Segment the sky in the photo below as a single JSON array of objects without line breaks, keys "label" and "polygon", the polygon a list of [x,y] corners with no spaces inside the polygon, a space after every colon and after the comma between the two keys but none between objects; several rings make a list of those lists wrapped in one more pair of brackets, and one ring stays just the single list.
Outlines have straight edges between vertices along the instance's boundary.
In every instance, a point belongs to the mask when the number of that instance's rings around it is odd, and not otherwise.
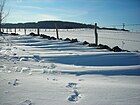
[{"label": "sky", "polygon": [[15,23],[34,22],[48,20],[55,20],[70,21],[84,23],[91,24],[98,23],[98,25],[108,27],[115,25],[122,25],[123,23],[128,24],[140,24],[140,0],[7,0],[7,2],[5,6],[5,11],[10,11],[9,15],[5,21],[7,22],[5,23]]}]

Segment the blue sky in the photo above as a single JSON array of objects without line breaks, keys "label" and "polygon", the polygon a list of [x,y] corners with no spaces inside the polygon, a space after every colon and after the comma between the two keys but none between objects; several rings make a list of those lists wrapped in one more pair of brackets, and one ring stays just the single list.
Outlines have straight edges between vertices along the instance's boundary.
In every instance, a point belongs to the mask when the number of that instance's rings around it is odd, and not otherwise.
[{"label": "blue sky", "polygon": [[71,21],[85,23],[94,24],[96,21],[99,25],[104,26],[106,26],[122,24],[122,23],[129,24],[139,24],[140,22],[140,0],[7,0],[6,7],[4,7],[8,10],[10,10],[10,13],[6,21],[7,22],[19,23],[20,22],[35,22],[45,20],[58,20]]}]

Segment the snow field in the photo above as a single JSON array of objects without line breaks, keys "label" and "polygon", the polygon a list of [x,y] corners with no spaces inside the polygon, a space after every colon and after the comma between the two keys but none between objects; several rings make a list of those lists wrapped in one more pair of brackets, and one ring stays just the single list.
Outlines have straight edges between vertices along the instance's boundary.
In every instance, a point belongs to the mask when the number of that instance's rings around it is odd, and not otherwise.
[{"label": "snow field", "polygon": [[[21,103],[27,100],[30,100],[32,104],[40,105],[48,105],[55,104],[70,105],[74,103],[78,104],[79,105],[84,105],[89,104],[87,105],[98,104],[104,105],[108,104],[125,105],[130,105],[134,104],[135,105],[139,105],[139,97],[140,93],[139,91],[140,87],[139,82],[139,77],[134,77],[110,76],[106,76],[90,75],[92,76],[87,75],[83,76],[65,75],[60,75],[56,76],[52,75],[32,75],[12,73],[9,74],[5,73],[1,73],[3,79],[0,80],[1,82],[1,101],[1,105],[10,103],[12,105],[17,105],[17,104],[21,105]],[[15,75],[19,81],[18,85],[14,86],[8,83],[7,81],[11,80],[15,80]],[[76,83],[76,86],[71,87],[67,87],[69,83]],[[54,78],[58,80],[56,82]]]},{"label": "snow field", "polygon": [[110,52],[106,50],[101,50],[81,45],[80,42],[72,44],[64,41],[55,40],[51,40],[42,39],[38,37],[24,36],[26,35],[18,36],[14,36],[4,35],[5,39],[0,37],[0,96],[0,105],[57,105],[72,105],[70,104],[84,105],[139,105],[140,95],[140,70],[140,57],[139,53],[133,52]]},{"label": "snow field", "polygon": [[[118,46],[123,49],[133,51],[139,51],[140,49],[140,32],[127,32],[121,31],[105,30],[98,30],[99,42],[99,43],[104,44],[105,44],[111,47]],[[94,43],[95,40],[94,29],[67,29],[69,30],[65,29],[59,29],[59,36],[64,39],[67,38],[75,39],[76,38],[80,41],[82,42],[86,40],[87,41],[91,43]],[[47,35],[56,37],[56,34],[55,29],[49,29],[45,31],[45,29],[41,29],[40,32],[40,34],[45,34]],[[33,29],[29,29],[28,31],[27,29],[27,34],[31,33],[32,32],[36,33],[38,32]],[[24,35],[24,30],[21,29],[20,32],[18,29],[17,32],[18,33],[22,35]],[[14,30],[11,31],[14,32]]]}]

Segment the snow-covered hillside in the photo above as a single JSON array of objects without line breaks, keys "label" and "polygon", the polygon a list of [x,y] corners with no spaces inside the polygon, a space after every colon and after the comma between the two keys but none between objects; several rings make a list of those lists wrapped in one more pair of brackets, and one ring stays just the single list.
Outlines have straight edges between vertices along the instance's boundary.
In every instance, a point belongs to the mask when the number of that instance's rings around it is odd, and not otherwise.
[{"label": "snow-covered hillside", "polygon": [[89,47],[80,43],[82,42],[72,43],[67,42],[69,41],[55,40],[51,40],[43,39],[39,37],[21,35],[19,36],[4,35],[4,37],[0,36],[0,105],[63,105],[72,105],[70,104],[84,105],[139,105],[140,103],[140,54],[136,52],[113,52],[106,50],[101,49],[97,49],[93,47]]}]

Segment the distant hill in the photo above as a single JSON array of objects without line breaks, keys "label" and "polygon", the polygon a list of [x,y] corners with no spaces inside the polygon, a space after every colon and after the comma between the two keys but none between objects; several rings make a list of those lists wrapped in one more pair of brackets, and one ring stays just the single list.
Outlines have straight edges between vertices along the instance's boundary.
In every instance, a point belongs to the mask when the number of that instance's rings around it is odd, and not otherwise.
[{"label": "distant hill", "polygon": [[[55,29],[57,25],[58,30],[59,29],[69,29],[84,28],[94,28],[94,25],[88,24],[79,23],[73,22],[59,21],[40,21],[36,23],[35,22],[21,23],[14,24],[10,23],[3,24],[2,27],[5,28],[34,28],[49,29]],[[128,30],[122,29],[112,28],[108,28],[104,27],[104,28],[97,27],[98,29],[111,30],[126,31],[130,31]]]},{"label": "distant hill", "polygon": [[40,21],[36,23],[35,22],[23,23],[19,23],[15,24],[9,23],[3,25],[3,28],[35,28],[50,29],[55,29],[57,25],[58,30],[59,29],[67,29],[82,28],[94,28],[94,25],[85,24],[81,23],[71,22],[57,21]]}]

